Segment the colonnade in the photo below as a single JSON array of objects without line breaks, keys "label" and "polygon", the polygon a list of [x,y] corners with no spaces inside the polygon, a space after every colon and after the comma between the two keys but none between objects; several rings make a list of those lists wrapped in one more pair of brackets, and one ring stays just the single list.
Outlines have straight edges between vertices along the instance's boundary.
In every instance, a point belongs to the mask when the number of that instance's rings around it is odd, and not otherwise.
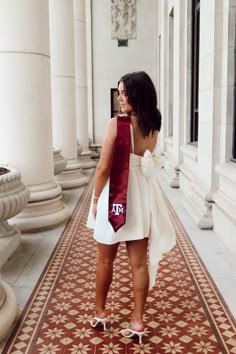
[{"label": "colonnade", "polygon": [[[88,148],[88,137],[86,55],[86,29],[85,0],[76,0],[72,1],[64,0],[30,0],[14,1],[2,0],[0,4],[0,154],[0,164],[14,166],[21,174],[21,180],[29,191],[29,201],[25,208],[15,217],[13,221],[21,231],[27,232],[52,227],[65,222],[69,215],[68,209],[61,199],[63,189],[79,187],[87,183],[87,178],[83,173],[82,169],[92,167],[96,164],[90,159],[91,153]],[[60,151],[67,163],[64,164],[65,169],[55,176],[54,151]],[[1,244],[4,235],[0,234],[0,258],[5,252],[6,260],[19,245],[19,233],[15,242],[11,240],[11,249],[7,250]],[[12,321],[12,316],[4,327],[0,321],[0,337],[7,332],[7,328]],[[1,300],[6,297],[0,295],[0,318],[4,304]],[[81,144],[82,156],[78,156],[77,140]],[[0,293],[6,288],[0,280]]]}]

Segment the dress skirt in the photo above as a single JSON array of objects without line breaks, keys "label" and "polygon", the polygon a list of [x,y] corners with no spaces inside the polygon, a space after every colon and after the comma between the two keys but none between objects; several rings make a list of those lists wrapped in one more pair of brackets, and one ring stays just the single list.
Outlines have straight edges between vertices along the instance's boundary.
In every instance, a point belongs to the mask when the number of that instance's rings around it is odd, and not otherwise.
[{"label": "dress skirt", "polygon": [[130,161],[128,185],[127,198],[127,206],[126,223],[115,233],[108,220],[109,179],[107,182],[99,198],[97,208],[97,216],[95,221],[92,214],[92,205],[91,205],[87,222],[87,227],[94,229],[94,239],[100,243],[107,244],[112,244],[123,241],[129,241],[142,239],[148,236],[149,240],[149,265],[150,289],[154,285],[159,262],[162,258],[163,254],[169,251],[175,245],[176,237],[172,223],[169,216],[168,210],[156,177],[160,168],[160,157],[153,156],[149,150],[146,150],[143,157],[134,154],[130,154]]}]

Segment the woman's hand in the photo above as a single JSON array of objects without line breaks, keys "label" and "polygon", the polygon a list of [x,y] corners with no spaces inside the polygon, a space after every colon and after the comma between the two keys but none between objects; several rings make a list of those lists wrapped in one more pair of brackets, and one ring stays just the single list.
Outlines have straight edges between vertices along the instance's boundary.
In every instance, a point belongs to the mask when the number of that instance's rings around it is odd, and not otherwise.
[{"label": "woman's hand", "polygon": [[96,220],[97,210],[97,203],[93,203],[92,206],[92,214],[95,220]]}]

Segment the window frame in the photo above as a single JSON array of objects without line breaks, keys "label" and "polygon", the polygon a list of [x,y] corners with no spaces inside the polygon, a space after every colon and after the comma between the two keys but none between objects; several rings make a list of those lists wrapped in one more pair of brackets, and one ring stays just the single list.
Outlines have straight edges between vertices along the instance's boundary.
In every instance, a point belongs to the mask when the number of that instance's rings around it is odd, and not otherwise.
[{"label": "window frame", "polygon": [[174,95],[174,43],[174,20],[175,22],[174,13],[174,8],[173,6],[169,14],[169,36],[168,43],[169,49],[168,47],[169,55],[168,62],[169,70],[169,74],[168,91],[169,89],[168,96],[168,135],[169,137],[173,137],[173,126],[174,124],[173,119],[174,121],[173,115]]},{"label": "window frame", "polygon": [[192,50],[191,67],[192,71],[191,84],[191,104],[190,135],[190,142],[196,146],[198,142],[198,137],[199,115],[199,58],[200,36],[200,0],[192,0]]},{"label": "window frame", "polygon": [[115,108],[116,105],[118,109],[119,107],[119,105],[117,100],[118,96],[118,89],[116,88],[111,88],[110,91],[110,104],[111,114],[111,118],[119,114],[120,111],[116,109]]},{"label": "window frame", "polygon": [[233,111],[233,131],[232,148],[232,158],[231,160],[236,163],[236,15],[235,18],[235,36],[234,53],[234,91],[233,95],[234,99],[233,100],[234,104]]}]

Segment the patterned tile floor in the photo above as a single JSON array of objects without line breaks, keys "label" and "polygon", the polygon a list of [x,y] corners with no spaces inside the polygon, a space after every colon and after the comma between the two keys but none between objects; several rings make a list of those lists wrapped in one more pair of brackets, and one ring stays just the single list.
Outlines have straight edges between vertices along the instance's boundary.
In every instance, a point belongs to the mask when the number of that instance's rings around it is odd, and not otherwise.
[{"label": "patterned tile floor", "polygon": [[102,353],[112,354],[139,353],[161,354],[168,353],[174,354],[181,353],[214,353],[236,353],[236,326],[223,301],[219,295],[209,275],[205,269],[181,224],[170,206],[171,217],[175,227],[178,239],[177,246],[162,260],[156,285],[150,293],[148,299],[145,314],[146,334],[143,340],[143,344],[139,345],[137,339],[126,339],[121,336],[120,330],[128,324],[130,314],[132,310],[131,293],[131,281],[128,261],[124,244],[120,245],[118,257],[115,263],[114,280],[108,299],[108,308],[110,312],[110,322],[107,331],[91,328],[88,321],[93,315],[95,281],[95,258],[96,246],[93,240],[91,230],[86,229],[86,222],[92,187],[91,183],[84,192],[80,202],[75,211],[67,228],[63,234],[27,304],[18,323],[8,341],[3,353],[22,354],[30,353],[51,354],[69,353],[73,354]]}]

